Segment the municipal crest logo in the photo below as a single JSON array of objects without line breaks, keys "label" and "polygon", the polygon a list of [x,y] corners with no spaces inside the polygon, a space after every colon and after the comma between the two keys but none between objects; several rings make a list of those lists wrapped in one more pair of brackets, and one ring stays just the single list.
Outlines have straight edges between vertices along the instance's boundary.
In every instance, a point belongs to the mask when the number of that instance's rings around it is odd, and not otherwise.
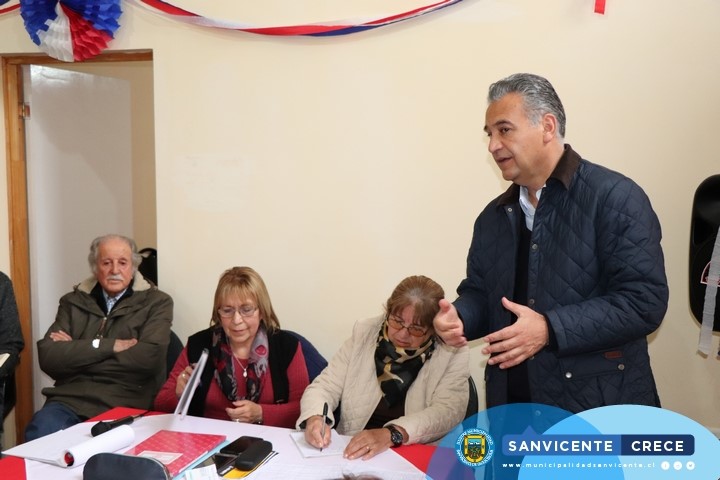
[{"label": "municipal crest logo", "polygon": [[463,431],[458,437],[456,441],[456,454],[459,460],[464,464],[471,467],[476,467],[484,465],[489,462],[493,455],[494,451],[494,441],[490,434],[484,430],[476,428]]}]

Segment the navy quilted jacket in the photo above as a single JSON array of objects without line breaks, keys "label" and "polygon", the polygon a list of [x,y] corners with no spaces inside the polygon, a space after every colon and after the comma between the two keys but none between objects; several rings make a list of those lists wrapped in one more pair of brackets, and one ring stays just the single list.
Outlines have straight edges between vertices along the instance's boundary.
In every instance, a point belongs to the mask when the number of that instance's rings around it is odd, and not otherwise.
[{"label": "navy quilted jacket", "polygon": [[[661,245],[661,228],[647,196],[637,184],[622,175],[582,159],[566,144],[565,152],[543,191],[534,218],[528,269],[528,306],[545,315],[554,334],[556,345],[543,349],[527,362],[532,402],[557,406],[572,412],[613,404],[660,405],[650,365],[646,336],[659,327],[667,308],[668,291]],[[518,201],[519,187],[513,184],[508,190],[490,203],[477,218],[467,262],[467,277],[458,287],[459,297],[454,304],[463,320],[467,339],[475,339],[509,325],[512,315],[500,305],[502,295],[512,299],[515,281],[518,233],[522,216]],[[496,366],[486,366],[487,408],[506,403],[507,374]]]}]

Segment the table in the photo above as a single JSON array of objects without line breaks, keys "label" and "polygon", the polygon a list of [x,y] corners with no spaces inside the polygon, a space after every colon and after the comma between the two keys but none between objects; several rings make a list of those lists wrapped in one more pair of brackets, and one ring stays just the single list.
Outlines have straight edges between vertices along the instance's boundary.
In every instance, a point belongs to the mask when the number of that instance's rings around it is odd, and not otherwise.
[{"label": "table", "polygon": [[[289,437],[289,429],[205,419],[194,417],[186,417],[183,430],[213,433],[224,433],[230,439],[243,435],[248,435],[262,437],[272,442],[275,450],[281,453],[275,459],[281,458],[283,464],[290,465],[295,461],[295,466],[309,460],[315,465],[321,464],[337,469],[339,463],[352,462],[336,457],[324,457],[316,459],[303,459]],[[409,445],[390,450],[367,461],[357,460],[353,461],[352,468],[358,467],[371,472],[384,470],[388,465],[398,467],[412,477],[409,472],[415,471],[426,472],[435,447],[426,445]],[[0,470],[3,480],[27,480],[25,459],[6,455],[0,462]],[[32,462],[32,467],[40,469],[47,468],[53,473],[52,478],[58,480],[62,478],[75,479],[82,479],[82,467],[67,469]],[[137,420],[132,426],[137,432],[137,444],[152,434],[153,423],[165,421],[159,417],[155,420],[144,417]],[[88,421],[112,420],[140,413],[141,410],[126,408],[115,408]],[[272,461],[267,466],[272,466]]]}]

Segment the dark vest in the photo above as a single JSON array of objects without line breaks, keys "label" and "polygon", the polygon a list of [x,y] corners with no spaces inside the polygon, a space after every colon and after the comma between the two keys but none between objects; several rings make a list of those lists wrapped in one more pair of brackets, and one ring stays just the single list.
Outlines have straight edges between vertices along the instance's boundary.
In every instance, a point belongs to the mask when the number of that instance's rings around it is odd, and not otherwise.
[{"label": "dark vest", "polygon": [[[281,330],[276,330],[272,335],[268,335],[268,345],[269,355],[268,359],[274,394],[274,403],[279,404],[287,403],[289,398],[289,383],[287,373],[288,367],[295,355],[298,347],[298,341],[296,337]],[[206,397],[215,373],[213,358],[209,358],[202,373],[200,383],[192,399],[187,414],[194,416],[203,416]],[[198,361],[203,349],[210,348],[212,341],[212,333],[215,327],[211,327],[189,337],[187,347],[188,360],[192,364]]]},{"label": "dark vest", "polygon": [[[532,232],[527,228],[524,214],[518,216],[519,220],[519,228],[520,236],[518,244],[518,248],[515,281],[513,301],[522,305],[527,305],[528,301],[528,268],[531,239]],[[507,368],[508,398],[508,403],[527,403],[531,401],[527,360],[513,367]],[[511,315],[513,324],[517,319],[516,315]]]}]

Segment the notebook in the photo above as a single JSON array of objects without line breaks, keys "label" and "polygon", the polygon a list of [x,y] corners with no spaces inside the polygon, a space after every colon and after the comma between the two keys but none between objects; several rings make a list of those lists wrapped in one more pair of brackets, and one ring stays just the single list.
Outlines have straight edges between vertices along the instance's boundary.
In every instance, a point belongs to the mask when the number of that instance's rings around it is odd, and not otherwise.
[{"label": "notebook", "polygon": [[215,449],[225,441],[225,435],[183,432],[167,430],[160,430],[134,447],[123,453],[131,455],[143,456],[155,458],[166,465],[173,478]]},{"label": "notebook", "polygon": [[192,373],[182,393],[175,410],[174,413],[180,415],[183,419],[186,415],[195,391],[199,384],[201,376],[208,358],[208,349],[203,349],[200,357],[194,368]]},{"label": "notebook", "polygon": [[342,455],[349,441],[350,437],[339,435],[335,429],[331,429],[331,442],[329,446],[324,448],[321,450],[307,443],[305,439],[305,431],[296,431],[290,432],[290,436],[294,441],[304,458],[338,455]]}]

